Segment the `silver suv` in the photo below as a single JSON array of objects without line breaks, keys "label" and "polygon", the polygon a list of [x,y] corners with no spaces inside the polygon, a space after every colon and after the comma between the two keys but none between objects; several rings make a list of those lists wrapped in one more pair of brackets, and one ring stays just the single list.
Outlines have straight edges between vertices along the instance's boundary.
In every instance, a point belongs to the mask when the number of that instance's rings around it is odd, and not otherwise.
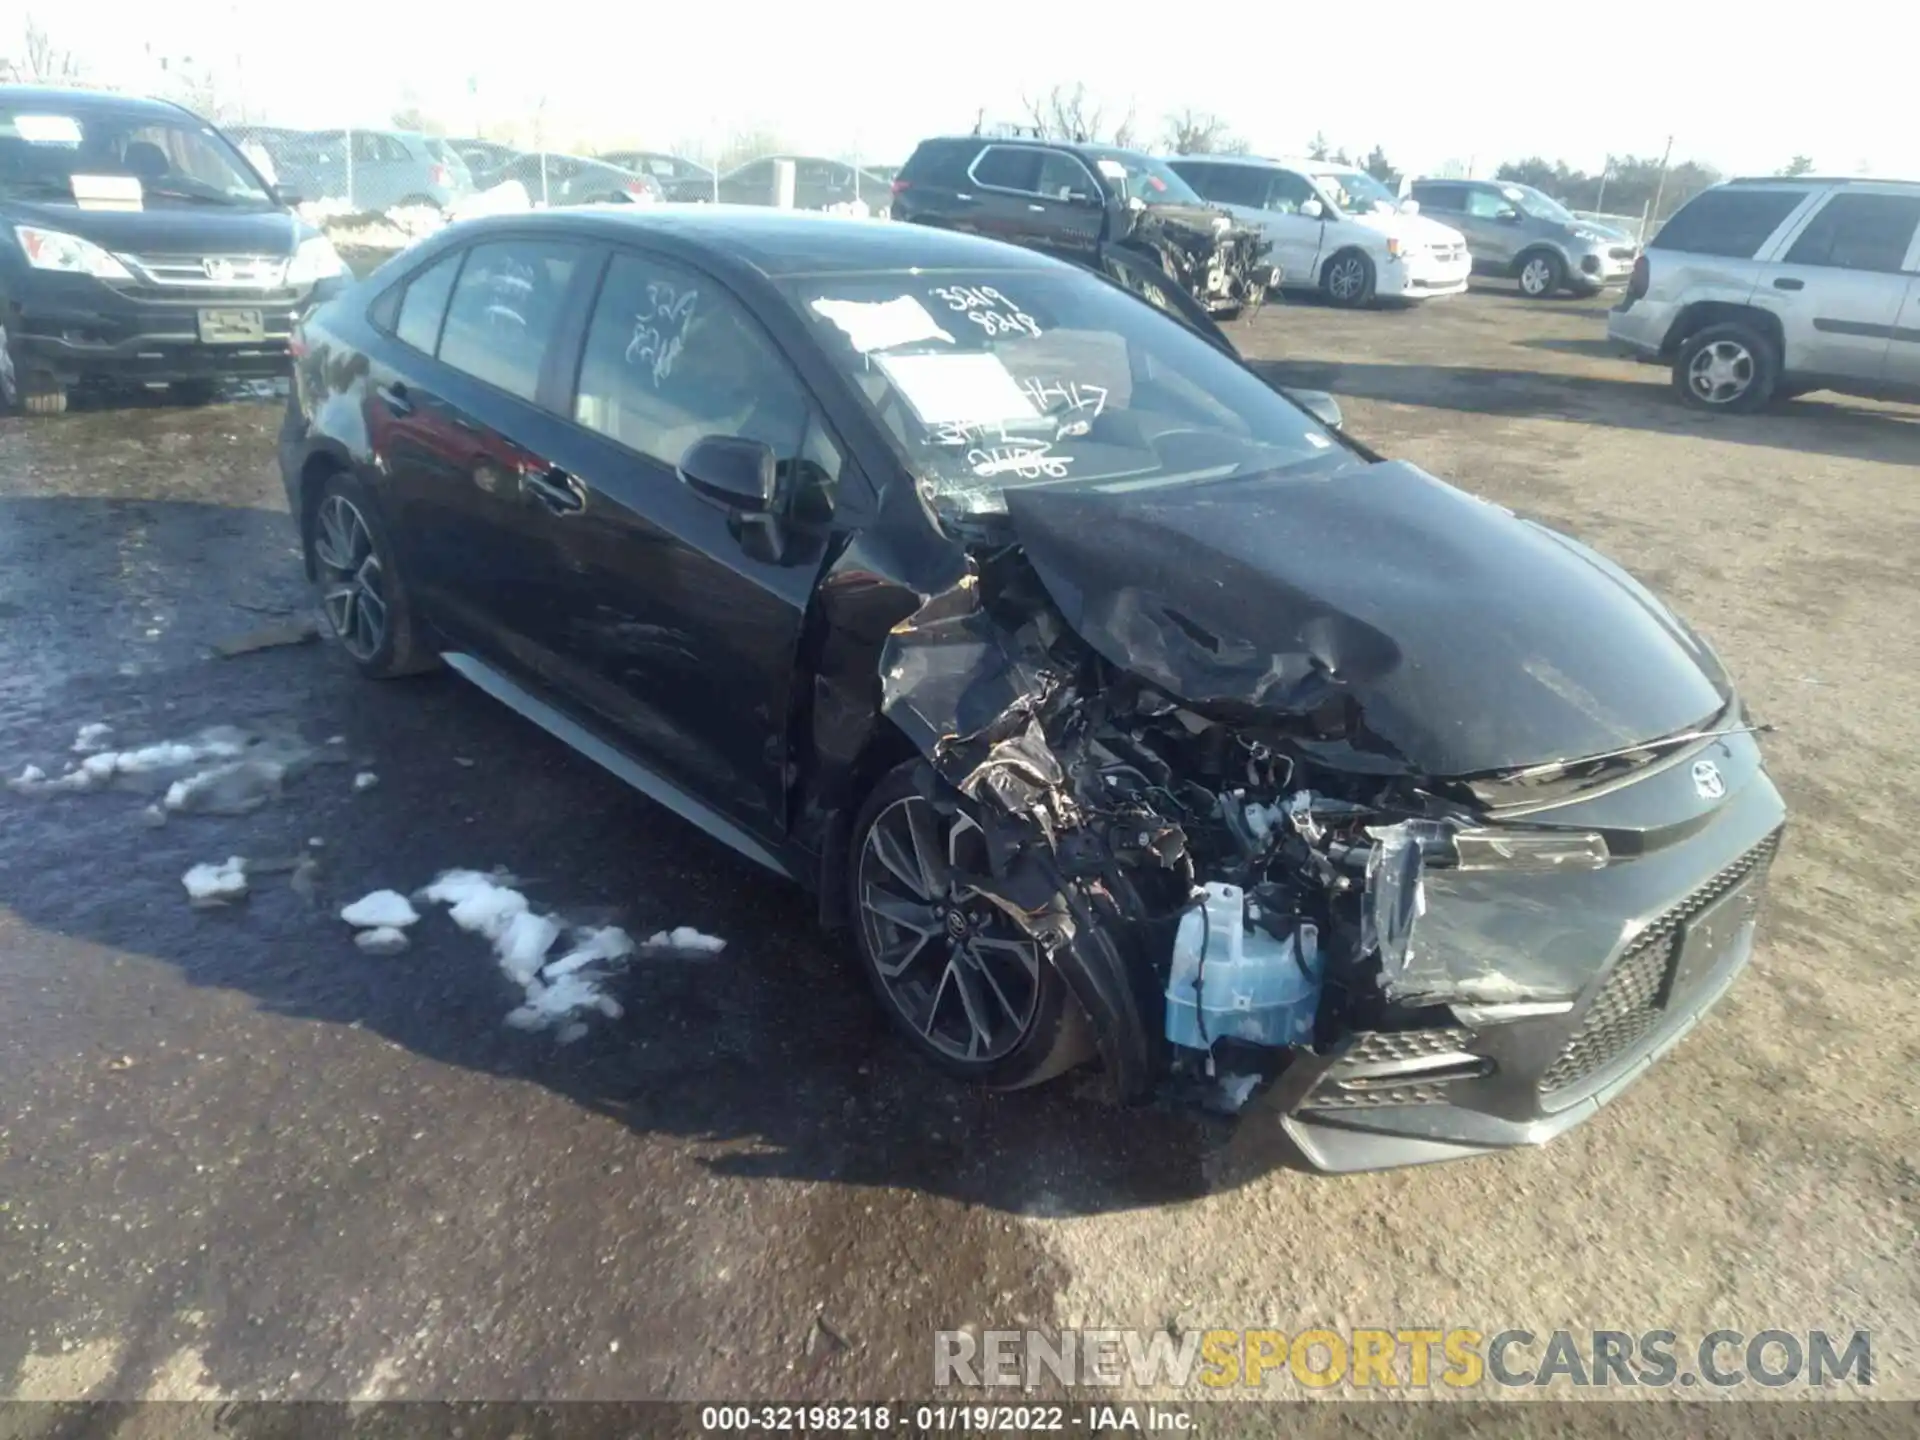
[{"label": "silver suv", "polygon": [[1414,180],[1409,191],[1421,210],[1464,233],[1476,272],[1513,276],[1524,296],[1542,300],[1562,291],[1589,297],[1628,278],[1639,251],[1632,235],[1615,227],[1576,216],[1557,201],[1530,186],[1507,181]]},{"label": "silver suv", "polygon": [[1880,398],[1920,399],[1920,183],[1802,177],[1735,180],[1700,193],[1667,222],[1638,263],[1624,298],[1609,315],[1608,338],[1636,358],[1671,365],[1674,386],[1687,401],[1712,410],[1756,411],[1771,401],[1822,388]]}]

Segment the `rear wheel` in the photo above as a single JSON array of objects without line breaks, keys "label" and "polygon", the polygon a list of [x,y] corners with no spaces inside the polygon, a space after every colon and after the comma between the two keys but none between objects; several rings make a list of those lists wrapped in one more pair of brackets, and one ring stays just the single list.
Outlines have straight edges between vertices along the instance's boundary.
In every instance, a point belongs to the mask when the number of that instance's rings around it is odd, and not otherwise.
[{"label": "rear wheel", "polygon": [[1531,300],[1549,298],[1566,284],[1567,276],[1566,266],[1557,254],[1550,251],[1536,251],[1522,258],[1516,274],[1520,292]]},{"label": "rear wheel", "polygon": [[1344,251],[1329,260],[1322,273],[1322,288],[1329,301],[1336,305],[1351,308],[1366,304],[1373,296],[1376,280],[1375,269],[1369,257],[1358,251]]},{"label": "rear wheel", "polygon": [[965,814],[936,807],[916,783],[922,762],[914,761],[895,769],[876,786],[854,824],[850,862],[851,906],[862,965],[894,1024],[918,1053],[956,1078],[995,1088],[1016,1088],[1040,1083],[1073,1067],[1091,1054],[1083,1017],[1062,976],[1035,939],[996,906],[968,890],[964,876],[986,873],[985,833]]},{"label": "rear wheel", "polygon": [[358,669],[373,678],[391,678],[434,668],[439,657],[422,646],[386,529],[363,486],[342,471],[326,478],[308,527],[307,543],[321,587],[322,608],[332,633]]},{"label": "rear wheel", "polygon": [[1773,398],[1779,377],[1780,361],[1774,342],[1757,327],[1736,321],[1706,327],[1685,339],[1676,357],[1671,382],[1683,398],[1700,409],[1749,414],[1764,407]]}]

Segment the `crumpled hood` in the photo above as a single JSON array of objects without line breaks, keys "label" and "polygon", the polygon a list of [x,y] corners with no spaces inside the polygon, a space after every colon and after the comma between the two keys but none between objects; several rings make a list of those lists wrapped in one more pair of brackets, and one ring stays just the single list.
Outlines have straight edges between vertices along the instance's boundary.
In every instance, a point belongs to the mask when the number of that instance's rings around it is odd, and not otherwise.
[{"label": "crumpled hood", "polygon": [[1148,224],[1157,221],[1171,228],[1193,230],[1208,234],[1219,233],[1246,228],[1227,211],[1216,207],[1169,203],[1148,205],[1140,212],[1139,223]]},{"label": "crumpled hood", "polygon": [[1345,699],[1359,712],[1353,745],[1391,767],[1449,778],[1598,754],[1685,730],[1718,714],[1729,692],[1712,652],[1643,587],[1592,550],[1398,461],[1112,493],[1089,486],[1012,487],[1005,493],[1009,518],[1030,563],[1069,624],[1103,657],[1190,703],[1299,715]]}]

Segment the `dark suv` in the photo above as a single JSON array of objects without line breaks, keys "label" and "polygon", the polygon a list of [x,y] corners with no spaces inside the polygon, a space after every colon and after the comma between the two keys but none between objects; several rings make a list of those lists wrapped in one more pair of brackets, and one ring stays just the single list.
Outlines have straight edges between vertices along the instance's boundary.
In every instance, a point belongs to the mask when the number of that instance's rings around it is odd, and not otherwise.
[{"label": "dark suv", "polygon": [[1137,152],[1095,144],[972,135],[923,140],[893,183],[893,219],[976,233],[1100,268],[1114,250],[1129,250],[1154,262],[1212,315],[1230,319],[1279,282],[1279,270],[1267,261],[1268,242],[1256,231],[1237,224],[1229,213],[1206,202],[1165,162]]},{"label": "dark suv", "polygon": [[206,398],[218,379],[287,374],[290,331],[300,315],[343,283],[344,267],[328,240],[289,211],[286,200],[217,129],[176,105],[82,91],[0,86],[0,406],[49,416],[65,410],[68,388],[82,381],[166,382],[192,398]]}]

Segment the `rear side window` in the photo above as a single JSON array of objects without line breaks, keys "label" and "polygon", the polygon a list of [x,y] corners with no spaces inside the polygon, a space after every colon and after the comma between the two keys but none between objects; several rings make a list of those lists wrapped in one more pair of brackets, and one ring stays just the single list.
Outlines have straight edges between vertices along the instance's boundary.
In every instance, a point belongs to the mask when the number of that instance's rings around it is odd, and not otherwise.
[{"label": "rear side window", "polygon": [[988,147],[973,164],[971,171],[973,179],[979,184],[1026,193],[1037,193],[1044,152],[1032,148],[996,145]]},{"label": "rear side window", "polygon": [[1854,192],[1844,192],[1831,198],[1808,224],[1785,257],[1787,263],[1883,272],[1899,272],[1920,222],[1920,195],[1912,196]]},{"label": "rear side window", "polygon": [[1415,184],[1411,191],[1412,197],[1425,209],[1432,209],[1450,212],[1458,212],[1464,209],[1461,187],[1447,184]]},{"label": "rear side window", "polygon": [[437,262],[415,276],[405,287],[393,329],[397,339],[429,356],[434,353],[448,300],[462,256],[457,252]]},{"label": "rear side window", "polygon": [[579,254],[576,245],[531,239],[477,245],[470,250],[452,293],[439,348],[439,358],[447,364],[522,399],[532,401]]},{"label": "rear side window", "polygon": [[1648,248],[1682,251],[1729,258],[1751,258],[1805,197],[1804,190],[1775,190],[1723,187],[1705,191],[1686,204],[1658,233]]}]

